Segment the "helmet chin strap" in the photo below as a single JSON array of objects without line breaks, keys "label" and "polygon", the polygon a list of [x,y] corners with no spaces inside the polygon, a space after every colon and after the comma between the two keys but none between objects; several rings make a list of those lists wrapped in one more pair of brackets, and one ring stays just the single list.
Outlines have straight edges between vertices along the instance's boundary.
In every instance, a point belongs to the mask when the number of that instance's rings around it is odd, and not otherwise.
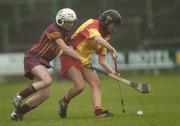
[{"label": "helmet chin strap", "polygon": [[67,32],[71,31],[69,30],[65,27],[64,26],[60,26],[61,29],[66,32]]},{"label": "helmet chin strap", "polygon": [[110,22],[108,20],[106,23],[106,26],[110,25]]},{"label": "helmet chin strap", "polygon": [[110,32],[108,30],[108,26],[111,24],[110,21],[106,21],[105,23],[105,27],[103,28],[103,32],[106,34],[110,34]]},{"label": "helmet chin strap", "polygon": [[107,28],[108,25],[105,26],[107,27],[103,27],[102,30],[104,34],[110,34],[110,33]]},{"label": "helmet chin strap", "polygon": [[69,30],[66,26],[63,25],[61,26],[59,26],[63,31],[68,32],[72,30],[73,28],[72,26]]}]

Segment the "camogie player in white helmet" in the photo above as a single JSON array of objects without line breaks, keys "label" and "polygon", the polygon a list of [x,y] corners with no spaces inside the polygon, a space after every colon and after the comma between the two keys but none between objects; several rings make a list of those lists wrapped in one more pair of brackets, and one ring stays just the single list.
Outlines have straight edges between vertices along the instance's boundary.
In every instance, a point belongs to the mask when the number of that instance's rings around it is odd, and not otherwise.
[{"label": "camogie player in white helmet", "polygon": [[[76,52],[65,44],[68,39],[69,35],[68,35],[71,30],[73,27],[77,19],[75,12],[72,9],[66,8],[60,10],[57,14],[55,19],[55,23],[50,24],[45,30],[41,36],[35,44],[29,49],[25,52],[24,61],[24,68],[25,74],[24,72],[25,77],[29,78],[29,79],[33,80],[32,83],[19,92],[13,97],[12,102],[15,109],[11,114],[10,116],[11,120],[22,120],[24,115],[38,106],[46,100],[48,99],[50,93],[49,88],[52,82],[52,78],[47,69],[51,68],[51,66],[49,62],[53,60],[60,51],[60,50],[67,55],[71,56],[80,61],[82,65],[88,68],[90,67],[90,63],[92,63],[87,59],[89,58],[84,58],[76,53]],[[21,104],[23,100],[27,98],[28,97],[26,101]]]}]

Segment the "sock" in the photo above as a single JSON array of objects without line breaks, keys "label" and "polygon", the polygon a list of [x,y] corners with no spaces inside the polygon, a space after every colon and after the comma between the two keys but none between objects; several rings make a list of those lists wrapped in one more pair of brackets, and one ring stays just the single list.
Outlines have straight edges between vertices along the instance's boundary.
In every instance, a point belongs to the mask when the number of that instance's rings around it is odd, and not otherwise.
[{"label": "sock", "polygon": [[19,94],[23,99],[27,97],[36,92],[36,89],[31,85],[29,86],[20,92]]},{"label": "sock", "polygon": [[67,105],[66,106],[69,104],[70,100],[69,100],[64,96],[62,100],[63,105]]},{"label": "sock", "polygon": [[100,106],[96,106],[95,108],[95,112],[94,110],[96,116],[101,115],[103,112],[103,108]]},{"label": "sock", "polygon": [[36,108],[36,106],[34,107],[29,106],[28,104],[24,104],[24,105],[16,109],[15,112],[17,114],[23,115],[30,111],[31,110],[35,108]]}]

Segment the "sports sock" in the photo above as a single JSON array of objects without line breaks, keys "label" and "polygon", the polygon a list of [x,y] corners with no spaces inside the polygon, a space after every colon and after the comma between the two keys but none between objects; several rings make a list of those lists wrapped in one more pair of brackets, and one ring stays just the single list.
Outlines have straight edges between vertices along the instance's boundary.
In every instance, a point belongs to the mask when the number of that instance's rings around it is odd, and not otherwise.
[{"label": "sports sock", "polygon": [[36,106],[34,107],[29,106],[28,104],[24,104],[24,105],[16,109],[15,112],[17,114],[23,115],[30,111],[31,110],[35,108],[36,108]]},{"label": "sports sock", "polygon": [[29,86],[20,92],[19,94],[23,99],[27,97],[36,92],[36,89],[31,85]]},{"label": "sports sock", "polygon": [[69,104],[70,100],[69,100],[64,96],[62,100],[63,105],[67,105],[66,106]]},{"label": "sports sock", "polygon": [[96,116],[101,115],[103,112],[103,108],[100,106],[96,106],[95,108],[95,112],[94,110]]}]

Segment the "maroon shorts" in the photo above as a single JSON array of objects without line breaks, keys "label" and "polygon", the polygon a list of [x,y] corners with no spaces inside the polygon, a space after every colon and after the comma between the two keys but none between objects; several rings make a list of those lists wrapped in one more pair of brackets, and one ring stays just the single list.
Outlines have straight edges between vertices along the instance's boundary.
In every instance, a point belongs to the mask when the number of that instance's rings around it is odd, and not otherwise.
[{"label": "maroon shorts", "polygon": [[34,76],[33,75],[31,72],[31,71],[34,67],[40,65],[44,65],[47,69],[48,67],[48,69],[52,67],[49,62],[42,58],[38,59],[36,56],[29,54],[25,54],[24,61],[24,67],[25,77],[26,77],[32,80]]},{"label": "maroon shorts", "polygon": [[64,54],[60,56],[61,69],[60,74],[61,72],[61,77],[66,78],[68,78],[67,71],[68,73],[69,68],[73,66],[80,70],[81,68],[81,63],[77,60],[67,55]]}]

